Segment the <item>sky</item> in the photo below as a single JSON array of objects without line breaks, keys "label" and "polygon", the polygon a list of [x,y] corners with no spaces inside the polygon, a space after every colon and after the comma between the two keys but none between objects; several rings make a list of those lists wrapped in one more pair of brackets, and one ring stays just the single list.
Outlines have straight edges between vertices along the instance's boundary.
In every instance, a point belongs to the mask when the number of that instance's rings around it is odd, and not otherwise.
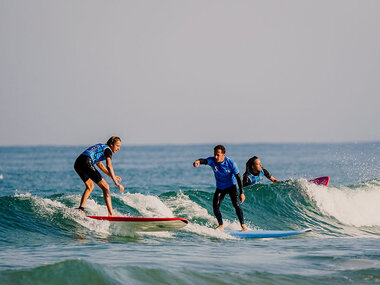
[{"label": "sky", "polygon": [[0,0],[0,146],[25,145],[88,145],[105,141],[112,135],[120,136],[124,142],[132,145],[163,144],[321,142],[355,142],[380,140],[380,1],[325,0],[241,1],[209,0],[193,1],[164,0],[108,1]]}]

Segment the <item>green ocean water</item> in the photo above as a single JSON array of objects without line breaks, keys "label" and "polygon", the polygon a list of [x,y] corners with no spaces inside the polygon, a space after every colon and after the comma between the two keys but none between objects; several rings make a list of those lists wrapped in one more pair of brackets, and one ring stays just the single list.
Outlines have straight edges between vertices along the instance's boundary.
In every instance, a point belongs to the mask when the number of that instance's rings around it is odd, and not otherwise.
[{"label": "green ocean water", "polygon": [[[212,155],[213,145],[166,146],[125,146],[112,159],[117,174],[123,178],[124,194],[113,187],[111,191],[114,211],[121,216],[162,217],[184,217],[191,222],[180,231],[151,233],[122,233],[108,223],[88,219],[76,211],[83,191],[83,184],[72,168],[75,159],[85,147],[0,147],[0,284],[232,284],[345,284],[349,283],[366,284],[380,283],[380,252],[379,248],[380,228],[380,143],[357,144],[227,144],[227,156],[236,161],[243,174],[246,160],[253,155],[259,156],[264,166],[277,178],[285,182],[273,184],[268,182],[245,188],[246,201],[242,206],[246,222],[250,229],[281,230],[312,228],[312,232],[293,237],[276,239],[240,240],[210,229],[218,224],[212,213],[212,200],[215,184],[212,170],[207,165],[194,169],[191,163],[196,159]],[[107,215],[101,190],[96,187],[86,205],[86,214]],[[221,209],[227,229],[240,229],[231,201],[226,196]],[[327,175],[332,179],[328,188],[308,183],[308,179]]]}]

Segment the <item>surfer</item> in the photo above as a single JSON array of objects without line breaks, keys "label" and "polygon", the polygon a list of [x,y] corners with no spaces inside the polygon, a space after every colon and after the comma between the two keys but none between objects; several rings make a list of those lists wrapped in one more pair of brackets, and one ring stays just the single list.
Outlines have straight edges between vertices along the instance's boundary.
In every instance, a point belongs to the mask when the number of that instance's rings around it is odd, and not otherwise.
[{"label": "surfer", "polygon": [[[228,193],[234,207],[242,228],[242,232],[248,230],[244,222],[243,212],[241,208],[240,202],[243,203],[245,199],[242,183],[238,168],[235,162],[226,156],[225,152],[225,147],[222,145],[218,145],[214,147],[214,156],[206,159],[200,158],[193,163],[193,166],[197,168],[201,164],[210,166],[214,173],[216,181],[216,190],[213,197],[213,210],[219,225],[214,229],[219,230],[224,230],[222,216],[220,210],[220,206],[226,194]],[[237,191],[236,182],[237,182],[240,192],[240,201],[239,200],[239,196]]]},{"label": "surfer", "polygon": [[[114,136],[108,140],[106,144],[102,144],[100,143],[90,147],[83,152],[75,161],[74,168],[77,173],[85,184],[86,188],[84,192],[78,209],[82,211],[84,210],[84,206],[89,196],[94,188],[94,182],[102,189],[104,198],[107,208],[109,216],[114,216],[114,212],[113,212],[109,185],[104,179],[94,165],[96,165],[107,175],[111,177],[116,187],[120,188],[120,192],[124,192],[124,187],[119,183],[122,179],[118,176],[115,175],[112,165],[112,154],[117,152],[121,146],[121,138]],[[104,159],[106,162],[106,168],[102,162]]]},{"label": "surfer", "polygon": [[243,176],[243,187],[247,186],[261,182],[265,175],[265,177],[273,182],[277,182],[279,180],[275,178],[269,173],[269,171],[262,167],[261,161],[258,157],[254,156],[247,161],[246,166],[246,171]]}]

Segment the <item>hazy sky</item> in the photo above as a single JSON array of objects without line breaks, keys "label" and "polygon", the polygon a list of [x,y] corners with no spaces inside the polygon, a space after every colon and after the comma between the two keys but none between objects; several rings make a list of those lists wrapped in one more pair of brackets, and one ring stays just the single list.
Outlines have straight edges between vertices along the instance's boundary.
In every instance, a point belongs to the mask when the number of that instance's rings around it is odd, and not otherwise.
[{"label": "hazy sky", "polygon": [[380,1],[319,0],[315,1],[221,1],[164,1],[106,1],[0,0],[0,145],[34,145],[38,144],[87,145],[105,140],[112,135],[117,135],[130,144],[166,144],[268,142],[328,142],[380,140]]}]

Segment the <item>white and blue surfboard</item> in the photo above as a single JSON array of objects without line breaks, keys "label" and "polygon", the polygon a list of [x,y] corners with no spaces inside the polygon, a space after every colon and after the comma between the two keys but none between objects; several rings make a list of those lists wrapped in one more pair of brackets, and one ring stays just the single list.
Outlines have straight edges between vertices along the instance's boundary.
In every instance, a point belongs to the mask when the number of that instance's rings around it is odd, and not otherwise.
[{"label": "white and blue surfboard", "polygon": [[286,231],[280,230],[256,230],[240,231],[242,230],[236,231],[227,230],[224,232],[234,237],[245,239],[266,238],[277,238],[291,236],[300,234],[311,231],[310,227],[305,229],[297,230],[290,230]]}]

